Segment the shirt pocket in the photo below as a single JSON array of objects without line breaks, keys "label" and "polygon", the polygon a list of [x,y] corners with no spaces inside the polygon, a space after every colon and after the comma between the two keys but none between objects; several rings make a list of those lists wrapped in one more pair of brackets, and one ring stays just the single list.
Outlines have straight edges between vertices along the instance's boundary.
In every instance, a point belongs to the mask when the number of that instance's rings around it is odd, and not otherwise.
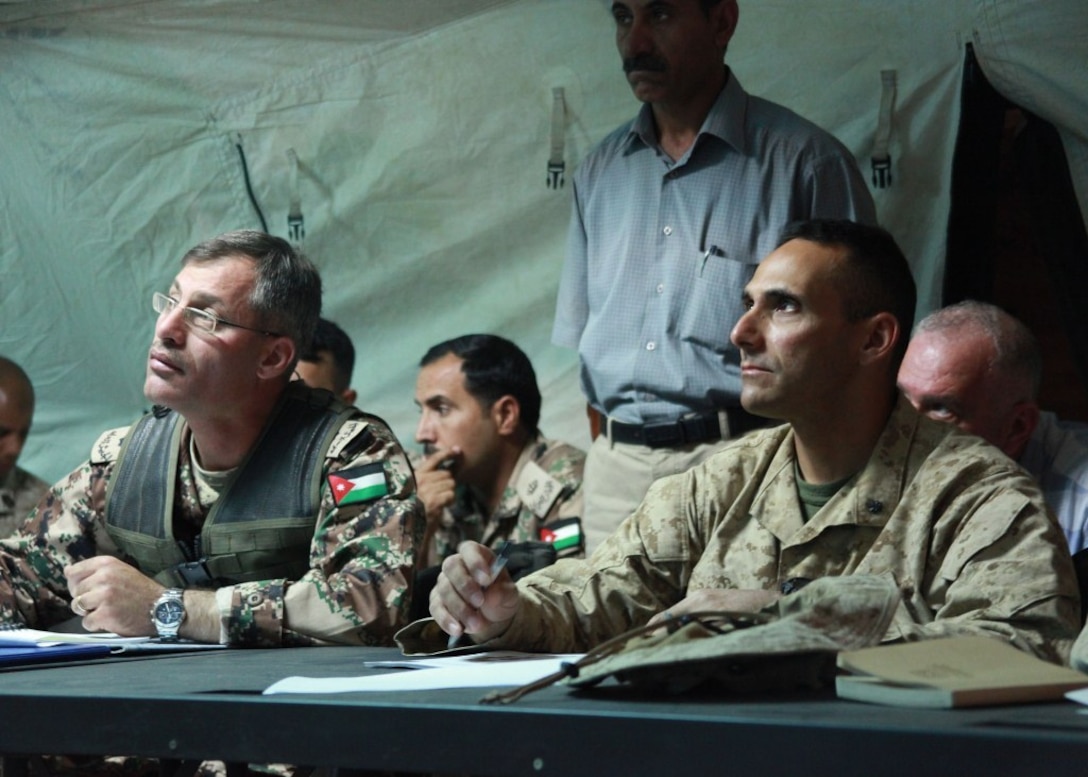
[{"label": "shirt pocket", "polygon": [[758,264],[758,259],[751,259],[718,243],[709,240],[693,257],[689,273],[689,292],[680,308],[677,323],[679,337],[684,342],[697,347],[709,349],[717,353],[724,353],[732,349],[730,334],[743,312],[742,295]]}]

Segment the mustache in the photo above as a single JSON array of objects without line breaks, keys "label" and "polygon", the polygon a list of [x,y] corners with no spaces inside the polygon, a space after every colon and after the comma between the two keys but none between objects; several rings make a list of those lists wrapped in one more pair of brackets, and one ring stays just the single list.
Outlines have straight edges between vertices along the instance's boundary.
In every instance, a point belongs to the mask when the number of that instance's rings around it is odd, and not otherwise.
[{"label": "mustache", "polygon": [[634,71],[663,72],[667,69],[667,65],[663,60],[651,55],[640,55],[635,57],[623,58],[623,71],[628,74]]},{"label": "mustache", "polygon": [[154,339],[148,355],[156,354],[170,361],[176,365],[181,365],[184,360],[181,349],[174,345],[170,344],[158,339]]}]

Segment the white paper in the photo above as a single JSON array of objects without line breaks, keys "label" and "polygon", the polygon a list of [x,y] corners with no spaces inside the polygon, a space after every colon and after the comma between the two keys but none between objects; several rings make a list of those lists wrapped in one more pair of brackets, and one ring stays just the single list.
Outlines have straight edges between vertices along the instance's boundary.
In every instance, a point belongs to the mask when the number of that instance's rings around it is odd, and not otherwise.
[{"label": "white paper", "polygon": [[1083,705],[1088,705],[1088,687],[1065,692],[1065,698]]},{"label": "white paper", "polygon": [[404,672],[350,677],[320,678],[294,676],[280,680],[265,690],[263,694],[298,693],[334,693],[380,691],[428,690],[451,688],[516,686],[527,684],[558,671],[562,664],[579,660],[583,654],[540,654],[503,652],[499,652],[429,658],[387,661],[365,662],[366,667],[407,668]]}]

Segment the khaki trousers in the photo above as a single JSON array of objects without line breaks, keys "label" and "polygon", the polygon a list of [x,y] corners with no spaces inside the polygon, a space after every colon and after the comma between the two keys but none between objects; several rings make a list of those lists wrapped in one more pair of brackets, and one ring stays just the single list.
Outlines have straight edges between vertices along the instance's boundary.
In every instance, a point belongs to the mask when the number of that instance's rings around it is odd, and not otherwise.
[{"label": "khaki trousers", "polygon": [[638,507],[650,486],[656,479],[685,471],[701,462],[722,448],[728,441],[718,440],[673,448],[650,448],[645,446],[612,442],[605,434],[600,434],[592,443],[586,460],[583,483],[584,503],[583,525],[587,556],[606,538]]}]

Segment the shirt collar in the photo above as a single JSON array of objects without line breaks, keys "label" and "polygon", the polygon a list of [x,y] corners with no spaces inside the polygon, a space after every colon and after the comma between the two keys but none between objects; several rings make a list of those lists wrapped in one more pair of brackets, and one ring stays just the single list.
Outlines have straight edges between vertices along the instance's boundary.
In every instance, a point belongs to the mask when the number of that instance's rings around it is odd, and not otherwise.
[{"label": "shirt collar", "polygon": [[[716,137],[743,154],[746,149],[745,130],[748,96],[731,70],[727,69],[726,84],[716,99],[704,120],[693,148],[699,143],[699,139],[705,135]],[[638,141],[647,148],[658,148],[657,133],[651,106],[644,103],[629,127],[627,142],[631,150]]]},{"label": "shirt collar", "polygon": [[836,507],[829,511],[820,513],[807,523],[802,523],[794,473],[795,450],[792,427],[785,435],[768,469],[768,476],[752,504],[752,514],[783,542],[798,543],[809,541],[829,525],[844,524],[883,526],[896,508],[901,498],[912,446],[915,442],[921,417],[901,394],[867,463],[827,504],[843,499],[853,500],[848,508]]}]

